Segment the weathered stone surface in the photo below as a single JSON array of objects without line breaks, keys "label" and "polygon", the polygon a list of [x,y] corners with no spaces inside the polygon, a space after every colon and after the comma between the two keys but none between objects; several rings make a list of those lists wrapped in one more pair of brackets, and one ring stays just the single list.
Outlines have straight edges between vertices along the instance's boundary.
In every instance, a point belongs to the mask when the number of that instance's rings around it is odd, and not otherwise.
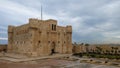
[{"label": "weathered stone surface", "polygon": [[23,54],[30,56],[41,56],[50,55],[54,53],[66,54],[71,53],[72,53],[72,26],[65,26],[67,27],[59,26],[57,25],[57,21],[55,20],[50,19],[48,20],[40,20],[31,18],[30,20],[29,18],[29,22],[30,23],[19,26],[9,26],[8,29],[8,52],[18,53]]},{"label": "weathered stone surface", "polygon": [[0,44],[0,52],[4,51],[5,53],[7,49],[7,44]]},{"label": "weathered stone surface", "polygon": [[107,44],[90,44],[86,46],[85,44],[73,44],[73,53],[87,53],[85,52],[94,53],[107,54],[115,54],[120,55],[120,45],[115,44],[117,45]]}]

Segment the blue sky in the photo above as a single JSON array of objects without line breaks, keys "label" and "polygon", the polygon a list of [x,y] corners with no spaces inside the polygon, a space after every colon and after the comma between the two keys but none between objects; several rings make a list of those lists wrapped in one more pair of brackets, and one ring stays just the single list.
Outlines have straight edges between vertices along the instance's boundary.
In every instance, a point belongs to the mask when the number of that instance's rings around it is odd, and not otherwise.
[{"label": "blue sky", "polygon": [[120,41],[120,0],[0,0],[0,43],[6,43],[8,42],[4,40],[7,40],[7,29],[8,25],[15,25],[15,26],[27,23],[29,18],[40,18],[40,14],[41,4],[43,7],[43,19],[54,19],[58,20],[58,25],[64,26],[68,25],[72,25],[73,29],[73,42],[77,42],[82,43],[82,42],[87,43],[119,43]]}]

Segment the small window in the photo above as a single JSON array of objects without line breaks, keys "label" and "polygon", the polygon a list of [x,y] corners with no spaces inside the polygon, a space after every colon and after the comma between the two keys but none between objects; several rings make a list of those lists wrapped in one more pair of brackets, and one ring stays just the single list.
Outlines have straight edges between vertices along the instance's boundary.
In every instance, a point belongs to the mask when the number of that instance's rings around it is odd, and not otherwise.
[{"label": "small window", "polygon": [[54,25],[52,23],[52,30],[54,30]]},{"label": "small window", "polygon": [[46,33],[49,34],[49,32]]},{"label": "small window", "polygon": [[50,41],[47,42],[50,43]]},{"label": "small window", "polygon": [[40,43],[42,41],[37,42]]},{"label": "small window", "polygon": [[52,30],[55,30],[56,32],[56,25],[52,24]]}]

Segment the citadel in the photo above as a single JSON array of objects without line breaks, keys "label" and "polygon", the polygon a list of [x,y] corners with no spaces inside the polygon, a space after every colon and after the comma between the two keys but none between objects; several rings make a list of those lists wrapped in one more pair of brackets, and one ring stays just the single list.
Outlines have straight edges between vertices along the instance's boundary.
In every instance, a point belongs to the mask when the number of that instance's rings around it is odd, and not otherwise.
[{"label": "citadel", "polygon": [[30,57],[48,56],[56,54],[68,54],[85,53],[92,53],[97,54],[95,53],[104,54],[115,54],[120,55],[120,46],[109,44],[85,44],[81,43],[81,44],[72,43],[72,26],[70,25],[64,26],[60,26],[58,25],[56,20],[51,19],[47,20],[41,20],[33,18],[30,18],[28,23],[19,26],[15,26],[9,25],[8,28],[8,44],[5,46],[0,46],[0,51],[4,51],[8,53],[12,53],[16,54],[23,55]]},{"label": "citadel", "polygon": [[71,54],[72,52],[72,47],[73,49],[72,42],[72,26],[69,25],[65,27],[61,26],[58,25],[56,20],[51,19],[47,20],[41,20],[30,18],[28,24],[26,24],[19,26],[8,26],[8,42],[7,51],[11,53],[12,51],[12,53],[16,53],[30,56],[42,56],[51,55],[55,53],[58,54]]}]

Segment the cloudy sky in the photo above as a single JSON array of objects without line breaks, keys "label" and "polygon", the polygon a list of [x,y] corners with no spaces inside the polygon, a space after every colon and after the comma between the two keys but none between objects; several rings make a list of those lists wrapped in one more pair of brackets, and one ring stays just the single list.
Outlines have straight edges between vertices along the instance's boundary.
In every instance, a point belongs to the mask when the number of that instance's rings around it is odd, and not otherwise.
[{"label": "cloudy sky", "polygon": [[119,43],[120,41],[120,0],[0,0],[0,43],[7,43],[7,29],[8,25],[19,25],[27,23],[29,18],[40,18],[40,14],[41,4],[43,7],[43,19],[54,19],[58,20],[58,25],[64,26],[68,25],[72,25],[73,29],[73,42],[77,42],[82,43],[80,42],[89,43]]}]

